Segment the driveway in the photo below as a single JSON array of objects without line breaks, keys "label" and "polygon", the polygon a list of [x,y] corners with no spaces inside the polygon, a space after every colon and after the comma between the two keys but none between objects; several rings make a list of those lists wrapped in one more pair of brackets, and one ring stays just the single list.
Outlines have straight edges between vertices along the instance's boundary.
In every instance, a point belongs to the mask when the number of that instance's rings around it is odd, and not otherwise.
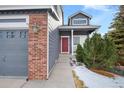
[{"label": "driveway", "polygon": [[72,69],[69,64],[70,63],[64,62],[59,62],[55,64],[55,67],[54,67],[52,72],[48,80],[32,80],[27,82],[26,79],[22,78],[14,78],[16,79],[10,78],[0,78],[0,88],[23,88],[21,87],[28,88],[74,88],[75,86],[73,79],[72,73]]},{"label": "driveway", "polygon": [[17,78],[13,77],[15,78],[11,77],[13,78],[7,77],[0,77],[0,88],[19,88],[23,87],[24,84],[26,84],[26,79],[25,78],[21,78],[15,77]]}]

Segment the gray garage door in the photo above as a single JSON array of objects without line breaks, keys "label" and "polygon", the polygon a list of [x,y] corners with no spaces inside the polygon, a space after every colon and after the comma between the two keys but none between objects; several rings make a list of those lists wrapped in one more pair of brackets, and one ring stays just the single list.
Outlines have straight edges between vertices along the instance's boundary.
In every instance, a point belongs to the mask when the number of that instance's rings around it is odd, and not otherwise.
[{"label": "gray garage door", "polygon": [[27,35],[27,31],[25,30],[8,30],[10,31],[4,30],[6,31],[0,31],[0,76],[27,76],[27,71],[28,67],[27,69],[28,55],[28,50],[27,39],[28,39]]}]

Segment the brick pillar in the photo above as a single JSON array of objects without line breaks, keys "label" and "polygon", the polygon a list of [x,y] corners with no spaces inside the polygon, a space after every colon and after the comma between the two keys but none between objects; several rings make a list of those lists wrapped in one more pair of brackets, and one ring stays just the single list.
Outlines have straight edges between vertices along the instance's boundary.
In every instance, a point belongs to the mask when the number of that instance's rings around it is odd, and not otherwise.
[{"label": "brick pillar", "polygon": [[[28,46],[28,55],[29,53],[28,60],[28,79],[31,80],[42,80],[47,79],[47,13],[43,13],[41,14],[30,14],[29,17],[29,31]],[[36,23],[40,26],[40,30],[36,33],[32,31],[32,26],[35,22]]]}]

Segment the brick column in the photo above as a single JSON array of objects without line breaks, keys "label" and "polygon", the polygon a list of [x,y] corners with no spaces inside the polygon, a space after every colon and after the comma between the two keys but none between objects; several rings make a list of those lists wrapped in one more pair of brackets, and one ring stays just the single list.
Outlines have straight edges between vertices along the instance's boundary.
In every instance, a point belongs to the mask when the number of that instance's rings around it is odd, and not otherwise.
[{"label": "brick column", "polygon": [[[29,33],[28,44],[28,79],[31,80],[40,80],[47,79],[47,13],[44,13],[40,14],[30,14],[29,17],[29,31],[28,35]],[[36,23],[40,26],[40,30],[36,33],[32,31],[32,26],[35,22]]]}]

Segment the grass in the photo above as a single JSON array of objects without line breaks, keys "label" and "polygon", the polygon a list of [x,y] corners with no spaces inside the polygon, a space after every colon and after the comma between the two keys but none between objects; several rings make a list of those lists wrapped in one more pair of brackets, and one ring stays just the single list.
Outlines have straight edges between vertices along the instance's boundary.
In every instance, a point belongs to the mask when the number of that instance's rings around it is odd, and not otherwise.
[{"label": "grass", "polygon": [[79,78],[76,74],[74,70],[72,70],[73,77],[76,88],[86,88],[86,87],[83,81],[79,80]]},{"label": "grass", "polygon": [[115,77],[114,74],[103,70],[99,70],[91,68],[90,70],[94,72],[105,76],[110,77],[110,78]]}]

